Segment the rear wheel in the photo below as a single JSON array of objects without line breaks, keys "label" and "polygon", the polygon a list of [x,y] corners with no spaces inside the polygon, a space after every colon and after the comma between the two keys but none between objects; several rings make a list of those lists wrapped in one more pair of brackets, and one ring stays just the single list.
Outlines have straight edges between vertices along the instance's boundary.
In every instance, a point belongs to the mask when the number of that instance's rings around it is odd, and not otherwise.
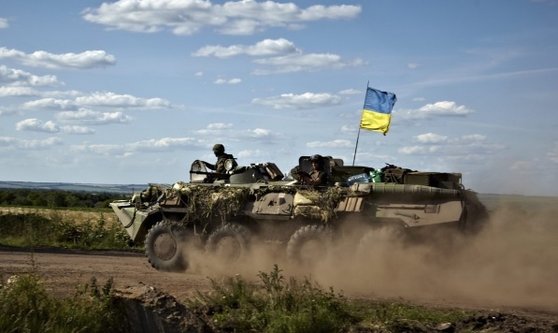
[{"label": "rear wheel", "polygon": [[290,261],[305,265],[311,265],[323,258],[327,253],[331,240],[331,235],[328,229],[322,225],[308,225],[300,228],[290,237],[287,246],[287,256]]},{"label": "rear wheel", "polygon": [[224,262],[234,262],[238,260],[247,253],[249,248],[251,235],[249,230],[244,226],[233,224],[226,224],[215,230],[209,237],[206,244],[206,250]]},{"label": "rear wheel", "polygon": [[185,230],[173,222],[164,220],[157,223],[149,230],[145,242],[145,252],[151,265],[156,269],[161,271],[176,272],[186,270],[188,265],[184,258],[183,250],[185,235]]}]

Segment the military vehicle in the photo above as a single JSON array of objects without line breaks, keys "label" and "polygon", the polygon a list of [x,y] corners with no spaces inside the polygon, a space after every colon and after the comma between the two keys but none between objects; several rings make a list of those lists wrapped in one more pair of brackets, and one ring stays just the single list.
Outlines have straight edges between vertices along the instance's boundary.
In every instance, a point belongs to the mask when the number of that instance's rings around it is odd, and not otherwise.
[{"label": "military vehicle", "polygon": [[305,246],[311,243],[327,245],[346,224],[357,223],[369,227],[391,226],[404,230],[441,225],[451,225],[463,230],[474,229],[487,214],[475,193],[462,187],[460,173],[420,172],[391,165],[380,169],[364,166],[345,166],[342,160],[326,156],[318,156],[321,168],[327,175],[327,184],[323,186],[305,185],[299,174],[312,172],[311,156],[300,156],[298,164],[286,177],[274,163],[261,163],[238,167],[232,160],[226,163],[227,171],[220,174],[210,171],[204,161],[196,160],[191,164],[189,182],[177,182],[171,186],[152,184],[145,190],[134,194],[131,199],[109,203],[133,242],[145,245],[146,256],[153,267],[163,271],[180,271],[188,268],[187,247],[194,244],[196,248],[226,258],[228,262],[239,259],[247,251],[254,240],[283,244],[286,256],[293,261],[304,261]]}]

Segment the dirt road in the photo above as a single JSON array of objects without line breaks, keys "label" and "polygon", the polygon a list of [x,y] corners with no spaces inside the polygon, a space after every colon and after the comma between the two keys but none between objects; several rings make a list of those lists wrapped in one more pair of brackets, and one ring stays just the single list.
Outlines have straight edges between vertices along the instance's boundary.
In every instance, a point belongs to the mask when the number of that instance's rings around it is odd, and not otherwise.
[{"label": "dirt road", "polygon": [[45,250],[33,252],[27,252],[5,248],[0,250],[0,275],[5,281],[8,277],[26,272],[34,271],[42,277],[48,289],[60,295],[67,295],[73,293],[77,285],[88,283],[93,275],[100,285],[112,277],[116,288],[123,288],[142,284],[155,287],[171,294],[181,300],[195,294],[197,290],[205,290],[209,287],[208,279],[202,275],[187,273],[169,273],[159,272],[153,269],[142,254],[122,252],[77,251],[59,250]]}]

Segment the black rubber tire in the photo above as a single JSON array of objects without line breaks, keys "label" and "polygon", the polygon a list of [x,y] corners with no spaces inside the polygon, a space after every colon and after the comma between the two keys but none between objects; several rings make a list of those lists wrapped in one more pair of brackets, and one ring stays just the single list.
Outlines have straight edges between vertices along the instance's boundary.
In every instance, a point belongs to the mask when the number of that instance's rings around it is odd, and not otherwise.
[{"label": "black rubber tire", "polygon": [[[219,259],[225,262],[234,262],[245,256],[250,246],[251,233],[250,233],[249,229],[243,226],[235,224],[226,224],[212,232],[206,241],[206,251],[213,255],[219,256]],[[221,248],[227,245],[232,245],[234,248],[234,253],[230,253],[224,254],[223,251],[227,249]],[[227,241],[233,243],[225,244]]]},{"label": "black rubber tire", "polygon": [[[306,225],[298,229],[290,238],[287,244],[287,257],[289,261],[304,265],[311,265],[316,261],[323,258],[326,255],[331,242],[331,231],[323,225]],[[313,242],[319,247],[317,255],[320,257],[310,259],[305,257],[303,253],[305,246],[312,242]]]},{"label": "black rubber tire", "polygon": [[151,266],[160,271],[173,272],[177,272],[186,271],[188,264],[184,257],[183,251],[185,234],[184,230],[171,221],[164,220],[156,223],[153,227],[149,229],[145,242],[145,253]]}]

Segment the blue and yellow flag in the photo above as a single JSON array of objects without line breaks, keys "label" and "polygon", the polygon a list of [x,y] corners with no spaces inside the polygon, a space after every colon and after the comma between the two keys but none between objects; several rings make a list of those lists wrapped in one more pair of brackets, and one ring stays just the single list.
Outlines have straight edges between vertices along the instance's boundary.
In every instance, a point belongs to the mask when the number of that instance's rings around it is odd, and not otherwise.
[{"label": "blue and yellow flag", "polygon": [[395,94],[388,92],[381,91],[368,87],[367,90],[361,119],[360,128],[368,130],[380,132],[386,135],[389,129],[391,117],[391,112],[397,99]]}]

